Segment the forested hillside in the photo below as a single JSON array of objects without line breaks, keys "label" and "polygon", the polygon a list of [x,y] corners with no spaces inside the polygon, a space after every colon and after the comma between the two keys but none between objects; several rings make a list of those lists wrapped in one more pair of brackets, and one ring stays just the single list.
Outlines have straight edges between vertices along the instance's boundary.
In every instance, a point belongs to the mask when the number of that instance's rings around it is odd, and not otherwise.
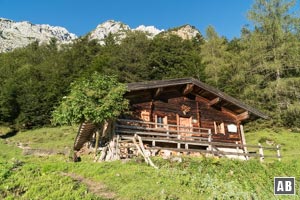
[{"label": "forested hillside", "polygon": [[0,54],[0,123],[12,124],[19,128],[29,128],[51,124],[51,113],[63,97],[68,94],[71,83],[82,77],[88,77],[95,71],[107,75],[116,75],[120,82],[131,82],[147,80],[186,77],[194,77],[215,87],[263,111],[271,117],[268,123],[264,122],[264,126],[284,126],[296,129],[300,122],[300,88],[300,18],[291,12],[296,1],[274,0],[256,0],[248,14],[250,26],[245,26],[241,31],[241,37],[230,40],[219,35],[212,26],[207,28],[205,36],[198,36],[191,40],[185,40],[175,35],[163,33],[150,40],[143,32],[129,32],[126,38],[117,42],[112,34],[105,39],[104,45],[99,45],[96,40],[89,40],[87,36],[77,39],[74,43],[65,45],[57,45],[54,39],[48,44],[40,45],[36,42],[24,48],[17,49],[12,52]]}]

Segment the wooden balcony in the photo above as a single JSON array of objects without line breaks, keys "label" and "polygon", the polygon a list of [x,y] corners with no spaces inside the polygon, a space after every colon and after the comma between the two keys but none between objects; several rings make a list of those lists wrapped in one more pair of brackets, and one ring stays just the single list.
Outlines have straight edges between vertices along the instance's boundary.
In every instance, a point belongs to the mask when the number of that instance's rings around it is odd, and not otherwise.
[{"label": "wooden balcony", "polygon": [[145,143],[149,144],[153,147],[158,146],[162,146],[166,147],[169,146],[174,147],[174,143],[177,148],[182,148],[183,145],[185,149],[189,149],[189,145],[197,148],[197,146],[203,148],[201,149],[207,148],[212,140],[211,129],[193,127],[181,126],[169,124],[156,123],[152,122],[148,122],[135,120],[131,120],[119,119],[116,125],[116,133],[123,139],[131,139],[135,135],[139,135]]},{"label": "wooden balcony", "polygon": [[[279,150],[281,146],[273,147],[266,147],[251,145],[245,145],[236,141],[236,143],[219,141],[212,136],[211,129],[192,127],[158,123],[141,121],[137,120],[118,119],[115,128],[115,132],[121,140],[131,140],[138,135],[146,145],[146,149],[151,150],[165,150],[181,152],[210,154],[211,155],[248,159],[250,157],[259,157],[262,162],[265,157],[275,157],[279,159],[281,158]],[[264,156],[263,149],[268,149],[278,152],[274,155]],[[257,149],[260,152],[248,153],[247,148]]]},{"label": "wooden balcony", "polygon": [[[277,158],[279,161],[281,158],[280,149],[280,145],[273,147],[264,147],[261,145],[250,145],[242,144],[237,141],[235,143],[218,141],[218,138],[214,138],[210,129],[175,125],[141,121],[135,120],[119,119],[115,122],[106,123],[106,126],[102,127],[92,123],[84,122],[79,128],[74,144],[74,150],[77,152],[82,148],[83,144],[90,141],[93,136],[99,138],[99,130],[102,130],[101,142],[96,140],[96,144],[102,143],[101,149],[105,156],[107,150],[113,147],[114,151],[110,152],[109,156],[117,154],[117,158],[125,157],[123,158],[129,157],[129,151],[132,146],[137,146],[136,141],[137,137],[141,143],[139,148],[144,149],[150,152],[157,152],[159,150],[184,153],[197,153],[222,157],[247,159],[251,157],[256,157],[263,161],[265,157]],[[98,149],[98,145],[95,145],[95,156]],[[263,149],[267,149],[266,153],[275,152],[271,154],[265,154]],[[121,156],[121,151],[125,152],[125,156]],[[249,147],[250,153],[247,150]]]}]

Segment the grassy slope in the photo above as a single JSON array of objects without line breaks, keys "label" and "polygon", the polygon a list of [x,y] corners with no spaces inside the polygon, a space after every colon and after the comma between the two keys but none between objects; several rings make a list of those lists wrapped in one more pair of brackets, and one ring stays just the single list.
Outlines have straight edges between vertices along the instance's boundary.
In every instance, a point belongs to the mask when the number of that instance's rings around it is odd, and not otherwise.
[{"label": "grassy slope", "polygon": [[[276,199],[273,195],[273,176],[294,176],[300,179],[300,162],[284,158],[282,163],[277,162],[261,164],[255,160],[246,162],[223,159],[183,158],[183,163],[176,163],[155,158],[154,162],[161,167],[156,170],[140,162],[141,158],[125,163],[119,162],[93,163],[89,157],[84,157],[82,162],[78,163],[69,162],[67,157],[59,155],[44,157],[22,156],[21,150],[10,144],[6,144],[0,138],[0,198],[15,199],[55,199],[59,197],[65,199],[95,199],[99,198],[88,192],[88,188],[84,185],[74,181],[70,178],[62,175],[62,173],[74,173],[95,181],[100,181],[106,184],[108,188],[117,193],[118,198],[125,199],[227,199]],[[59,128],[45,128],[21,133],[9,139],[13,143],[19,142],[26,143],[37,148],[47,148],[64,149],[67,143],[71,147],[77,130],[71,127],[63,127]],[[263,137],[268,137],[275,133],[266,130],[265,132],[247,134],[248,143],[255,143]],[[281,143],[291,137],[288,132],[283,132],[276,137],[276,142]],[[283,145],[286,153],[300,145],[294,138],[291,147],[288,142]],[[279,198],[291,199],[291,195]],[[294,200],[300,197],[295,195]]]},{"label": "grassy slope", "polygon": [[[299,153],[300,145],[300,133],[297,133],[293,132],[283,129],[278,129],[276,132],[271,130],[266,129],[268,130],[262,130],[249,133],[246,133],[246,140],[248,144],[251,144],[256,145],[260,143],[264,146],[273,146],[275,147],[278,143],[281,147],[281,154],[283,158],[283,161],[300,160],[300,151]],[[267,141],[271,141],[275,143],[271,145],[267,145]]]},{"label": "grassy slope", "polygon": [[10,142],[22,144],[22,146],[30,146],[31,148],[48,149],[52,149],[60,151],[72,148],[76,134],[77,130],[77,127],[63,126],[62,127],[56,128],[44,128],[27,131],[24,131],[20,132],[16,135],[15,136],[8,139]]}]

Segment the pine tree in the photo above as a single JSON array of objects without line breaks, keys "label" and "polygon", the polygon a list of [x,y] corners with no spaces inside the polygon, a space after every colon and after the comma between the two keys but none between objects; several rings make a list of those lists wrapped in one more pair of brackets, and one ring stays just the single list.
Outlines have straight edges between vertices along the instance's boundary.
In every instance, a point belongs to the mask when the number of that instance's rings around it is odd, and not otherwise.
[{"label": "pine tree", "polygon": [[230,70],[230,64],[231,56],[229,51],[227,50],[228,46],[228,42],[226,38],[222,37],[220,37],[212,26],[209,26],[206,31],[206,40],[202,46],[201,49],[201,56],[203,56],[203,61],[205,65],[205,70],[204,70],[206,78],[207,83],[211,84],[220,89],[224,90],[226,85],[226,80],[228,80],[226,70]]},{"label": "pine tree", "polygon": [[[284,120],[284,115],[285,117],[291,105],[295,110],[300,108],[297,94],[299,94],[299,87],[294,84],[298,81],[300,67],[299,62],[300,43],[297,37],[299,34],[299,18],[290,12],[296,1],[278,0],[256,0],[248,14],[248,18],[254,23],[254,31],[250,31],[244,30],[242,37],[244,50],[243,54],[244,58],[248,62],[244,62],[244,67],[248,76],[246,82],[248,85],[244,93],[244,98],[254,102],[260,102],[262,108],[269,111],[276,124],[288,124]],[[294,94],[286,91],[295,91]]]}]

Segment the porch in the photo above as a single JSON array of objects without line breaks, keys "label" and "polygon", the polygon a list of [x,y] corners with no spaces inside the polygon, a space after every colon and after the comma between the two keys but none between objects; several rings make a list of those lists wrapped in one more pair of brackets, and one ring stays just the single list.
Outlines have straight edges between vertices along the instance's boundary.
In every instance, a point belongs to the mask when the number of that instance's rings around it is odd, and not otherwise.
[{"label": "porch", "polygon": [[219,141],[217,137],[213,137],[211,129],[194,127],[190,126],[184,126],[151,122],[142,121],[138,120],[118,119],[115,126],[115,132],[122,142],[122,140],[130,140],[137,135],[141,138],[144,144],[148,150],[166,150],[174,152],[180,152],[190,154],[198,153],[205,154],[220,155],[232,157],[238,157],[244,159],[246,155],[244,155],[247,151],[244,146],[237,141],[233,142],[223,142],[223,140]]},{"label": "porch", "polygon": [[[214,135],[210,129],[169,124],[165,124],[152,122],[148,122],[137,120],[119,119],[114,122],[106,122],[102,127],[95,124],[86,122],[82,123],[75,138],[74,149],[78,153],[85,143],[89,142],[89,146],[95,150],[95,159],[98,151],[102,152],[99,160],[113,160],[123,158],[129,158],[136,155],[142,150],[144,155],[150,156],[175,153],[191,155],[199,155],[235,158],[246,160],[252,157],[256,157],[263,161],[265,157],[272,157],[281,160],[280,150],[280,146],[272,147],[264,147],[261,145],[250,145],[242,144],[236,140],[235,142],[229,141],[226,142],[218,140],[218,136],[215,139]],[[274,153],[265,155],[264,151],[266,148],[268,153],[272,152]]]},{"label": "porch", "polygon": [[[258,158],[263,161],[265,157],[274,157],[280,160],[281,158],[279,145],[275,147],[264,147],[261,145],[249,145],[243,144],[239,141],[224,141],[223,139],[219,140],[219,137],[214,137],[211,130],[212,129],[176,125],[142,121],[138,120],[118,119],[115,124],[115,132],[121,143],[124,141],[132,141],[137,136],[141,139],[146,150],[150,152],[149,155],[153,151],[163,151],[176,152],[188,154],[200,154],[232,158],[239,158],[237,159],[247,160],[251,157]],[[264,149],[275,152],[270,155],[264,155]],[[249,148],[251,152],[247,152]]]}]

